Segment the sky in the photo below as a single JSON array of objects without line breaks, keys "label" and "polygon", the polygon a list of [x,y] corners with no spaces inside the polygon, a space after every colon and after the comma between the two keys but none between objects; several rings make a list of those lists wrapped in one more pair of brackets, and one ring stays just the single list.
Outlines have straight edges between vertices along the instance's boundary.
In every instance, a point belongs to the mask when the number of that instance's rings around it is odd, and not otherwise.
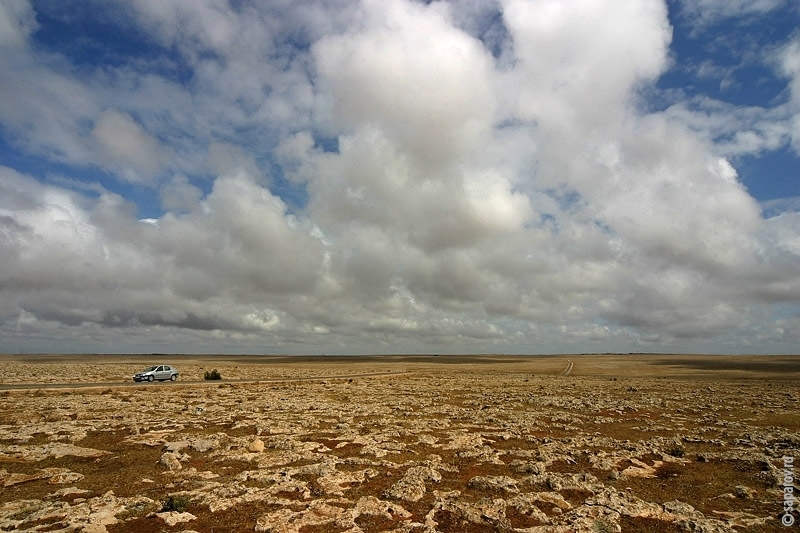
[{"label": "sky", "polygon": [[75,0],[5,0],[0,3],[0,352],[359,354],[404,353],[798,353],[800,344],[800,4],[793,0],[315,0]]}]

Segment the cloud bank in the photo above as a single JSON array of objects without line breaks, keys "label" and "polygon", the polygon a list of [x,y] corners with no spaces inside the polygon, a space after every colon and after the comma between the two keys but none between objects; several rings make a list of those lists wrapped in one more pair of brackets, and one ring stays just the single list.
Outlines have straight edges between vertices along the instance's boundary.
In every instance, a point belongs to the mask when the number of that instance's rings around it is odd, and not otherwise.
[{"label": "cloud bank", "polygon": [[[735,108],[711,101],[678,101],[662,110],[650,110],[645,99],[670,64],[671,27],[666,4],[659,0],[504,1],[499,3],[382,1],[296,3],[160,2],[136,0],[109,9],[107,23],[142,37],[157,53],[92,64],[77,51],[52,52],[36,44],[37,9],[25,0],[0,4],[0,68],[15,73],[0,84],[0,123],[9,146],[85,172],[84,178],[41,177],[8,164],[0,167],[0,334],[2,351],[151,351],[291,353],[668,351],[785,352],[796,349],[800,327],[800,214],[791,208],[768,218],[738,178],[733,156],[783,146],[798,150],[800,62],[796,40],[774,52],[773,64],[789,82],[790,97],[770,108]],[[751,6],[707,1],[696,5],[706,17],[733,16]],[[148,192],[157,204],[146,217],[135,197]],[[771,9],[780,2],[761,2],[758,9]],[[96,173],[111,176],[112,182],[100,183]]]}]

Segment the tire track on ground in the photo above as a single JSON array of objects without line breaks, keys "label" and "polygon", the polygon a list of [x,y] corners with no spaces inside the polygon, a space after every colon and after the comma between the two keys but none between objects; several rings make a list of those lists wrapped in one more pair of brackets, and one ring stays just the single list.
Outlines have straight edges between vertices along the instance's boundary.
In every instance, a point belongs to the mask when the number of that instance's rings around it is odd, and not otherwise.
[{"label": "tire track on ground", "polygon": [[414,373],[410,371],[387,371],[369,373],[338,375],[306,376],[279,378],[257,379],[195,380],[179,380],[175,382],[168,381],[158,382],[102,382],[80,383],[30,383],[0,384],[0,390],[18,390],[92,388],[161,386],[174,387],[194,385],[205,385],[210,386],[224,384],[263,384],[305,381],[320,381],[340,379],[405,376]]}]

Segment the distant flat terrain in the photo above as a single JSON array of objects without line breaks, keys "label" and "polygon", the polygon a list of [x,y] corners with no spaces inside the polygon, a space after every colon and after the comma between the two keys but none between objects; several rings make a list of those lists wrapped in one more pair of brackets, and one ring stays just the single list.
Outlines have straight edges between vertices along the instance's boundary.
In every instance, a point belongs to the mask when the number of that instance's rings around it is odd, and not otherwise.
[{"label": "distant flat terrain", "polygon": [[390,355],[360,356],[291,356],[158,354],[154,355],[52,354],[20,355],[0,354],[0,389],[4,384],[101,383],[128,382],[135,372],[153,364],[164,363],[177,365],[181,373],[181,381],[202,381],[205,370],[216,369],[228,380],[262,380],[384,372],[445,369],[454,366],[467,370],[491,367],[493,372],[529,372],[533,374],[560,374],[572,362],[571,375],[605,377],[653,377],[775,379],[794,379],[800,376],[800,355],[783,356],[767,355],[752,356],[659,354],[601,355]]},{"label": "distant flat terrain", "polygon": [[[530,533],[620,531],[787,531],[781,521],[784,457],[800,458],[800,356],[603,355],[515,356],[394,355],[388,356],[38,355],[1,355],[0,360],[0,531],[84,531],[132,532],[191,531],[355,532],[503,532]],[[176,383],[132,383],[133,372],[158,362],[175,365],[182,374]],[[216,369],[221,381],[204,381],[204,373]]]}]

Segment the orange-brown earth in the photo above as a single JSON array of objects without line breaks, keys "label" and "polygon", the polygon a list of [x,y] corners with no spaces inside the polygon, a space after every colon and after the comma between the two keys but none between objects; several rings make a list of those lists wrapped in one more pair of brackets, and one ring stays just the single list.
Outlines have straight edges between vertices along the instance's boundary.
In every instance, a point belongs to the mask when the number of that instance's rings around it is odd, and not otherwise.
[{"label": "orange-brown earth", "polygon": [[[362,531],[432,532],[782,531],[784,457],[800,457],[800,357],[684,356],[410,356],[360,357],[118,356],[8,356],[0,356],[0,531],[174,532],[191,531],[357,532]],[[160,362],[176,365],[181,372],[178,382],[133,384],[129,379],[136,370]],[[223,381],[203,381],[205,371],[218,369]]]}]

